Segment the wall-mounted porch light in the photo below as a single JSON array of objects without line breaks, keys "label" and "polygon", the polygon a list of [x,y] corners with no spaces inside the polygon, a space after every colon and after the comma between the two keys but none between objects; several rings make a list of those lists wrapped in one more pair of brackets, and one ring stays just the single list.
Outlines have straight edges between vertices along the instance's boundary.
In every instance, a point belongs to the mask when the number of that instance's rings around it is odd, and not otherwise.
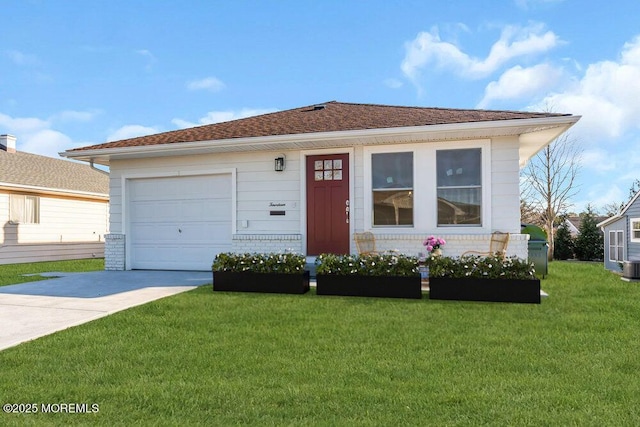
[{"label": "wall-mounted porch light", "polygon": [[275,158],[275,164],[274,169],[279,172],[284,171],[285,167],[285,160],[286,158],[284,154],[279,155],[281,156]]}]

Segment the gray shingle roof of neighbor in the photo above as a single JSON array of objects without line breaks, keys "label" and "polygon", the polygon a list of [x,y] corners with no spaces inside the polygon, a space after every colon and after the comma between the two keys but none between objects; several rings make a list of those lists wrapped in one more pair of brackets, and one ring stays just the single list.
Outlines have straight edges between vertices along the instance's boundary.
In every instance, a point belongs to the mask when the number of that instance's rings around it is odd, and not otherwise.
[{"label": "gray shingle roof of neighbor", "polygon": [[475,122],[541,118],[549,117],[572,116],[568,114],[480,110],[395,106],[366,104],[345,103],[334,101],[230,121],[100,144],[69,150],[69,152],[114,148],[135,147],[188,142],[302,134],[311,133],[420,126]]},{"label": "gray shingle roof of neighbor", "polygon": [[105,195],[109,194],[109,177],[108,173],[98,170],[86,164],[59,159],[19,151],[12,153],[0,149],[0,183],[36,187],[53,190],[57,190]]}]

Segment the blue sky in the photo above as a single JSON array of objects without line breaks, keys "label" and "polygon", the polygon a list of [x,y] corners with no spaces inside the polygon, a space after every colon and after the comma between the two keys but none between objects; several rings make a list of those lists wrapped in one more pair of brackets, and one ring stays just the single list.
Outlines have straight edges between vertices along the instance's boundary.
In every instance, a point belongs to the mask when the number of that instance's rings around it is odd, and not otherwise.
[{"label": "blue sky", "polygon": [[571,133],[584,150],[579,192],[574,199],[577,211],[590,202],[597,206],[625,200],[631,183],[640,176],[640,2],[636,0],[597,1],[591,0],[414,1],[284,0],[280,1],[0,0],[2,23],[0,34],[0,132],[18,136],[18,150],[53,156],[74,147],[330,101],[442,107],[556,111],[584,116]]}]

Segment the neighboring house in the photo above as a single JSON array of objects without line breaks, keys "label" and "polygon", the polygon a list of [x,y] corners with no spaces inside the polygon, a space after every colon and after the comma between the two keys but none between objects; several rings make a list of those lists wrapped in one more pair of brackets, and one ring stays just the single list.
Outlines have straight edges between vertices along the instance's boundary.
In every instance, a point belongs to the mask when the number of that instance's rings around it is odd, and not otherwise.
[{"label": "neighboring house", "polygon": [[[565,223],[566,223],[570,233],[573,238],[576,238],[580,233],[580,229],[582,225],[582,220],[583,220],[581,216],[570,216],[565,219]],[[603,216],[596,216],[595,219],[596,223],[606,220],[609,217]]]},{"label": "neighboring house", "polygon": [[528,159],[578,121],[579,117],[562,114],[407,107],[332,102],[209,125],[68,150],[62,156],[109,165],[111,174],[110,233],[106,238],[106,269],[209,269],[215,255],[222,251],[248,252],[295,251],[312,257],[322,253],[356,253],[352,234],[369,230],[375,233],[378,250],[395,249],[415,255],[425,251],[422,242],[430,234],[445,238],[444,254],[457,256],[468,249],[488,249],[492,231],[512,232],[509,254],[527,258],[527,235],[520,234],[519,169]]},{"label": "neighboring house", "polygon": [[582,219],[578,216],[574,216],[572,217],[568,217],[565,219],[565,223],[572,237],[575,238],[579,235],[579,230]]},{"label": "neighboring house", "polygon": [[104,237],[108,229],[108,174],[85,164],[16,151],[16,138],[10,135],[0,135],[0,264],[100,257],[104,257]]},{"label": "neighboring house", "polygon": [[604,262],[606,268],[613,271],[620,272],[620,263],[623,261],[640,261],[640,190],[621,210],[619,214],[613,216],[599,223],[598,225],[604,233]]}]

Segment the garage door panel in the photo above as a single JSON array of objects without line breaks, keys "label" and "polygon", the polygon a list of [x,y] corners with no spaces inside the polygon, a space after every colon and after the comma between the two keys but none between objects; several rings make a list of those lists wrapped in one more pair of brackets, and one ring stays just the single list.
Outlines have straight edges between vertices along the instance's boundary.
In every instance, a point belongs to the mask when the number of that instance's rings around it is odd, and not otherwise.
[{"label": "garage door panel", "polygon": [[130,215],[134,218],[136,223],[147,222],[165,222],[169,220],[178,221],[181,215],[180,208],[181,207],[174,202],[154,201],[146,201],[144,202],[135,202],[131,204]]},{"label": "garage door panel", "polygon": [[183,177],[167,177],[151,179],[134,179],[129,182],[129,240],[131,268],[139,269],[194,270],[209,270],[214,257],[221,252],[231,250],[232,226],[231,175],[218,175]]},{"label": "garage door panel", "polygon": [[178,242],[180,236],[175,226],[171,225],[145,224],[137,224],[137,226],[133,227],[131,233],[130,233],[132,241],[139,245],[152,243],[157,244],[172,244]]},{"label": "garage door panel", "polygon": [[174,185],[171,185],[171,181],[165,178],[150,178],[148,179],[141,179],[135,180],[135,184],[130,187],[130,192],[131,198],[139,201],[156,200],[162,199],[168,195],[177,194],[176,190]]},{"label": "garage door panel", "polygon": [[[217,253],[231,251],[231,245],[219,244],[218,245],[196,246],[192,246],[184,248],[149,246],[138,252],[135,260],[136,268],[143,269],[184,270],[210,270],[213,260]],[[162,268],[158,268],[158,260],[163,259]]]},{"label": "garage door panel", "polygon": [[[205,218],[209,218],[216,213],[216,203],[206,200],[194,200],[190,201],[182,201],[180,207],[180,214],[184,222],[185,221],[199,221]],[[218,212],[227,217],[229,215],[225,212]]]},{"label": "garage door panel", "polygon": [[180,234],[180,240],[198,243],[214,242],[220,240],[230,242],[231,240],[231,232],[227,223],[216,224],[214,223],[207,223],[205,224],[191,224],[183,226],[182,231]]}]

